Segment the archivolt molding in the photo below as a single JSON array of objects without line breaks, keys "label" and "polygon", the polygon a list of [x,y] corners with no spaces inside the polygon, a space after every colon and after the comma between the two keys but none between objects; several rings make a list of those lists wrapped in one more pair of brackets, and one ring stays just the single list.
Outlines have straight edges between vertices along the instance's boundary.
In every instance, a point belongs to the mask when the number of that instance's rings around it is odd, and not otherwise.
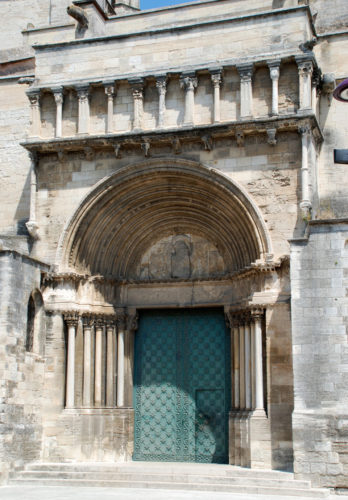
[{"label": "archivolt molding", "polygon": [[223,257],[229,273],[240,271],[258,261],[265,262],[272,259],[272,247],[269,234],[259,209],[246,191],[223,173],[195,162],[176,158],[156,158],[120,169],[111,176],[100,181],[83,200],[62,234],[57,252],[56,267],[57,272],[75,272],[79,274],[98,275],[124,280],[131,276],[131,272],[149,247],[161,238],[173,234],[193,234],[204,237],[215,245]]}]

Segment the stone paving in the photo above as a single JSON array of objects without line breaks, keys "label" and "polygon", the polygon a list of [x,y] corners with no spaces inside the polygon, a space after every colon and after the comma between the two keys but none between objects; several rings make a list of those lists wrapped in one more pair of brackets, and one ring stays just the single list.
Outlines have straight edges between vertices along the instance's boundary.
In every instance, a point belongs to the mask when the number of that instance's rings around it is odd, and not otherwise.
[{"label": "stone paving", "polygon": [[[154,500],[255,500],[284,500],[284,496],[277,496],[246,494],[238,494],[196,491],[176,491],[152,489],[131,489],[101,488],[53,486],[4,486],[0,488],[0,500],[40,500],[44,498],[51,500]],[[348,500],[348,496],[342,495],[331,495],[330,500]],[[310,497],[287,497],[290,499],[305,500],[311,500]]]}]

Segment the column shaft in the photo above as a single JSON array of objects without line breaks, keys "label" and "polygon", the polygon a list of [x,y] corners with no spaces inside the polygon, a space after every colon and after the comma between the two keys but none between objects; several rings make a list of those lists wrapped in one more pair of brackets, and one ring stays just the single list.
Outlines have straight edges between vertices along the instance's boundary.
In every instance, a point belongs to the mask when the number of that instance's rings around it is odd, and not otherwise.
[{"label": "column shaft", "polygon": [[158,116],[158,121],[157,123],[159,128],[160,128],[164,127],[165,123],[165,115],[166,107],[165,100],[166,92],[167,78],[166,76],[162,76],[157,78],[156,82],[156,86],[158,90],[159,95]]},{"label": "column shaft", "polygon": [[117,361],[117,406],[120,407],[124,406],[124,362],[125,340],[125,332],[121,330],[118,333],[118,338]]},{"label": "column shaft", "polygon": [[106,129],[106,133],[112,133],[113,129],[113,110],[114,106],[115,88],[114,82],[110,83],[104,83],[105,91],[105,93],[107,97],[107,118]]},{"label": "column shaft", "polygon": [[245,342],[244,325],[239,325],[239,348],[240,360],[239,364],[240,370],[240,409],[246,409],[246,402],[245,379]]},{"label": "column shaft", "polygon": [[211,71],[211,77],[213,85],[214,91],[214,123],[219,123],[221,119],[220,106],[220,88],[222,81],[222,72],[220,68],[219,70],[217,70]]},{"label": "column shaft", "polygon": [[183,74],[181,77],[180,82],[181,88],[183,88],[185,92],[185,102],[184,121],[184,125],[194,125],[194,92],[197,87],[198,81],[194,74],[187,75]]},{"label": "column shaft", "polygon": [[252,397],[251,408],[255,410],[256,404],[256,385],[255,366],[255,362],[256,364],[255,357],[255,325],[253,321],[250,326],[251,332],[251,387]]},{"label": "column shaft", "polygon": [[76,87],[78,99],[78,134],[89,134],[89,121],[90,117],[89,102],[89,85],[82,85]]},{"label": "column shaft", "polygon": [[62,137],[62,123],[63,101],[63,87],[59,87],[57,88],[53,88],[52,90],[54,97],[56,105],[56,119],[55,136],[58,138]]},{"label": "column shaft", "polygon": [[263,367],[262,344],[262,314],[254,315],[254,326],[255,348],[255,406],[255,410],[258,411],[264,412],[264,404],[263,381]]},{"label": "column shaft", "polygon": [[75,403],[75,340],[76,330],[78,322],[78,316],[74,313],[69,313],[64,316],[65,320],[68,326],[68,335],[67,358],[66,385],[66,408],[73,408]]},{"label": "column shaft", "polygon": [[84,329],[83,331],[84,339],[83,376],[83,407],[91,407],[91,370],[92,366],[91,361],[91,329],[94,322],[88,318],[83,318],[84,324]]},{"label": "column shaft", "polygon": [[97,320],[96,324],[95,335],[95,370],[94,393],[95,407],[101,407],[102,403],[102,337],[103,327],[101,321]]},{"label": "column shaft", "polygon": [[239,342],[239,330],[238,326],[234,326],[233,331],[233,338],[234,344],[233,355],[234,363],[233,361],[234,385],[234,408],[239,410],[240,404],[240,364],[239,359],[240,361]]},{"label": "column shaft", "polygon": [[245,344],[245,401],[245,405],[246,409],[251,409],[252,400],[251,397],[251,354],[250,331],[250,324],[247,323],[244,328]]},{"label": "column shaft", "polygon": [[272,61],[268,62],[268,64],[270,71],[270,77],[272,81],[272,109],[271,114],[274,115],[278,115],[279,111],[279,92],[278,88],[280,71],[279,70],[280,65],[280,61],[276,60],[277,61]]},{"label": "column shaft", "polygon": [[107,327],[107,363],[106,386],[106,407],[114,407],[114,361],[115,357],[114,334],[114,325],[112,322],[108,322]]},{"label": "column shaft", "polygon": [[130,80],[130,84],[132,88],[133,100],[133,129],[138,130],[142,129],[143,111],[144,87],[144,80],[139,78],[137,79]]},{"label": "column shaft", "polygon": [[300,206],[302,212],[302,216],[306,218],[310,217],[311,202],[310,199],[309,174],[309,165],[308,158],[309,146],[310,130],[309,126],[304,126],[299,128],[299,132],[301,136],[302,146],[302,155],[301,178],[301,182],[302,198]]}]

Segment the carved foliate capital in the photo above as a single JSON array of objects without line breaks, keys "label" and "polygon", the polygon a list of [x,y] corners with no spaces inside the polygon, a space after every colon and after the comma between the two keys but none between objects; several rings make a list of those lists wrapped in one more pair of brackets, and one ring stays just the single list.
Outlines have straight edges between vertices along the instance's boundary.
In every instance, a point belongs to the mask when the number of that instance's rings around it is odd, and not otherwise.
[{"label": "carved foliate capital", "polygon": [[138,314],[136,310],[128,311],[127,316],[127,331],[136,331],[138,327]]},{"label": "carved foliate capital", "polygon": [[160,95],[164,95],[166,92],[167,80],[167,76],[158,76],[156,80],[156,88],[157,88]]},{"label": "carved foliate capital", "polygon": [[106,321],[104,316],[96,316],[94,322],[95,328],[98,329],[103,329],[104,326]]},{"label": "carved foliate capital", "polygon": [[298,66],[299,75],[302,76],[311,76],[314,68],[312,59],[309,59],[304,56],[297,56],[299,57],[295,57],[296,62]]},{"label": "carved foliate capital", "polygon": [[261,307],[255,307],[250,310],[250,317],[253,322],[262,320],[264,316],[264,309]]},{"label": "carved foliate capital", "polygon": [[247,82],[251,82],[252,77],[253,73],[253,64],[245,63],[247,64],[242,64],[237,66],[237,69],[239,73],[241,81],[246,83]]},{"label": "carved foliate capital", "polygon": [[77,85],[75,88],[77,93],[78,99],[80,102],[84,102],[88,101],[90,94],[90,92],[89,85]]},{"label": "carved foliate capital", "polygon": [[132,94],[134,99],[137,100],[137,99],[142,100],[144,96],[144,80],[141,78],[136,78],[138,79],[133,79],[129,80],[130,86],[131,84]]},{"label": "carved foliate capital", "polygon": [[116,310],[116,321],[117,327],[119,331],[124,331],[126,326],[126,314],[124,309],[122,308],[120,308]]},{"label": "carved foliate capital", "polygon": [[220,86],[222,83],[222,69],[220,68],[218,69],[212,69],[210,70],[211,78],[212,83],[214,87],[220,87]]},{"label": "carved foliate capital", "polygon": [[36,107],[39,106],[40,102],[40,94],[41,96],[40,90],[35,90],[37,91],[28,91],[27,94],[29,100],[32,107]]},{"label": "carved foliate capital", "polygon": [[54,87],[51,89],[55,100],[56,105],[64,104],[63,103],[63,87],[61,86],[57,87]]},{"label": "carved foliate capital", "polygon": [[306,124],[305,124],[298,127],[298,131],[299,133],[302,137],[310,135],[311,129],[310,125]]},{"label": "carved foliate capital", "polygon": [[198,80],[194,73],[190,74],[182,74],[180,78],[180,87],[186,91],[193,91],[197,88],[198,82]]},{"label": "carved foliate capital", "polygon": [[116,317],[114,316],[110,316],[112,317],[107,317],[105,321],[107,329],[114,329],[116,325]]},{"label": "carved foliate capital", "polygon": [[79,317],[79,313],[75,311],[69,311],[63,313],[64,320],[70,328],[70,326],[72,326],[76,328],[78,324]]},{"label": "carved foliate capital", "polygon": [[89,314],[82,316],[82,320],[84,329],[91,329],[94,325],[94,316],[93,316]]},{"label": "carved foliate capital", "polygon": [[108,99],[112,99],[115,97],[116,93],[116,91],[115,82],[103,82],[106,96],[107,94]]}]

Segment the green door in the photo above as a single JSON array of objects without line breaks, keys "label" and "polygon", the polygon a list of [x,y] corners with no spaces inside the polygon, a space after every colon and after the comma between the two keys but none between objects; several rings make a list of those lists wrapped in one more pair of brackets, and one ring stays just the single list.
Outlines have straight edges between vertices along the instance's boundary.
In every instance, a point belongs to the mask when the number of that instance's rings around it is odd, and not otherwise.
[{"label": "green door", "polygon": [[228,463],[228,416],[230,397],[230,355],[229,336],[226,329],[223,311],[219,309],[193,309],[185,310],[144,311],[140,315],[139,328],[136,334],[135,349],[135,384],[134,388],[135,408],[135,429],[134,460],[153,461],[171,461],[221,463]]}]

